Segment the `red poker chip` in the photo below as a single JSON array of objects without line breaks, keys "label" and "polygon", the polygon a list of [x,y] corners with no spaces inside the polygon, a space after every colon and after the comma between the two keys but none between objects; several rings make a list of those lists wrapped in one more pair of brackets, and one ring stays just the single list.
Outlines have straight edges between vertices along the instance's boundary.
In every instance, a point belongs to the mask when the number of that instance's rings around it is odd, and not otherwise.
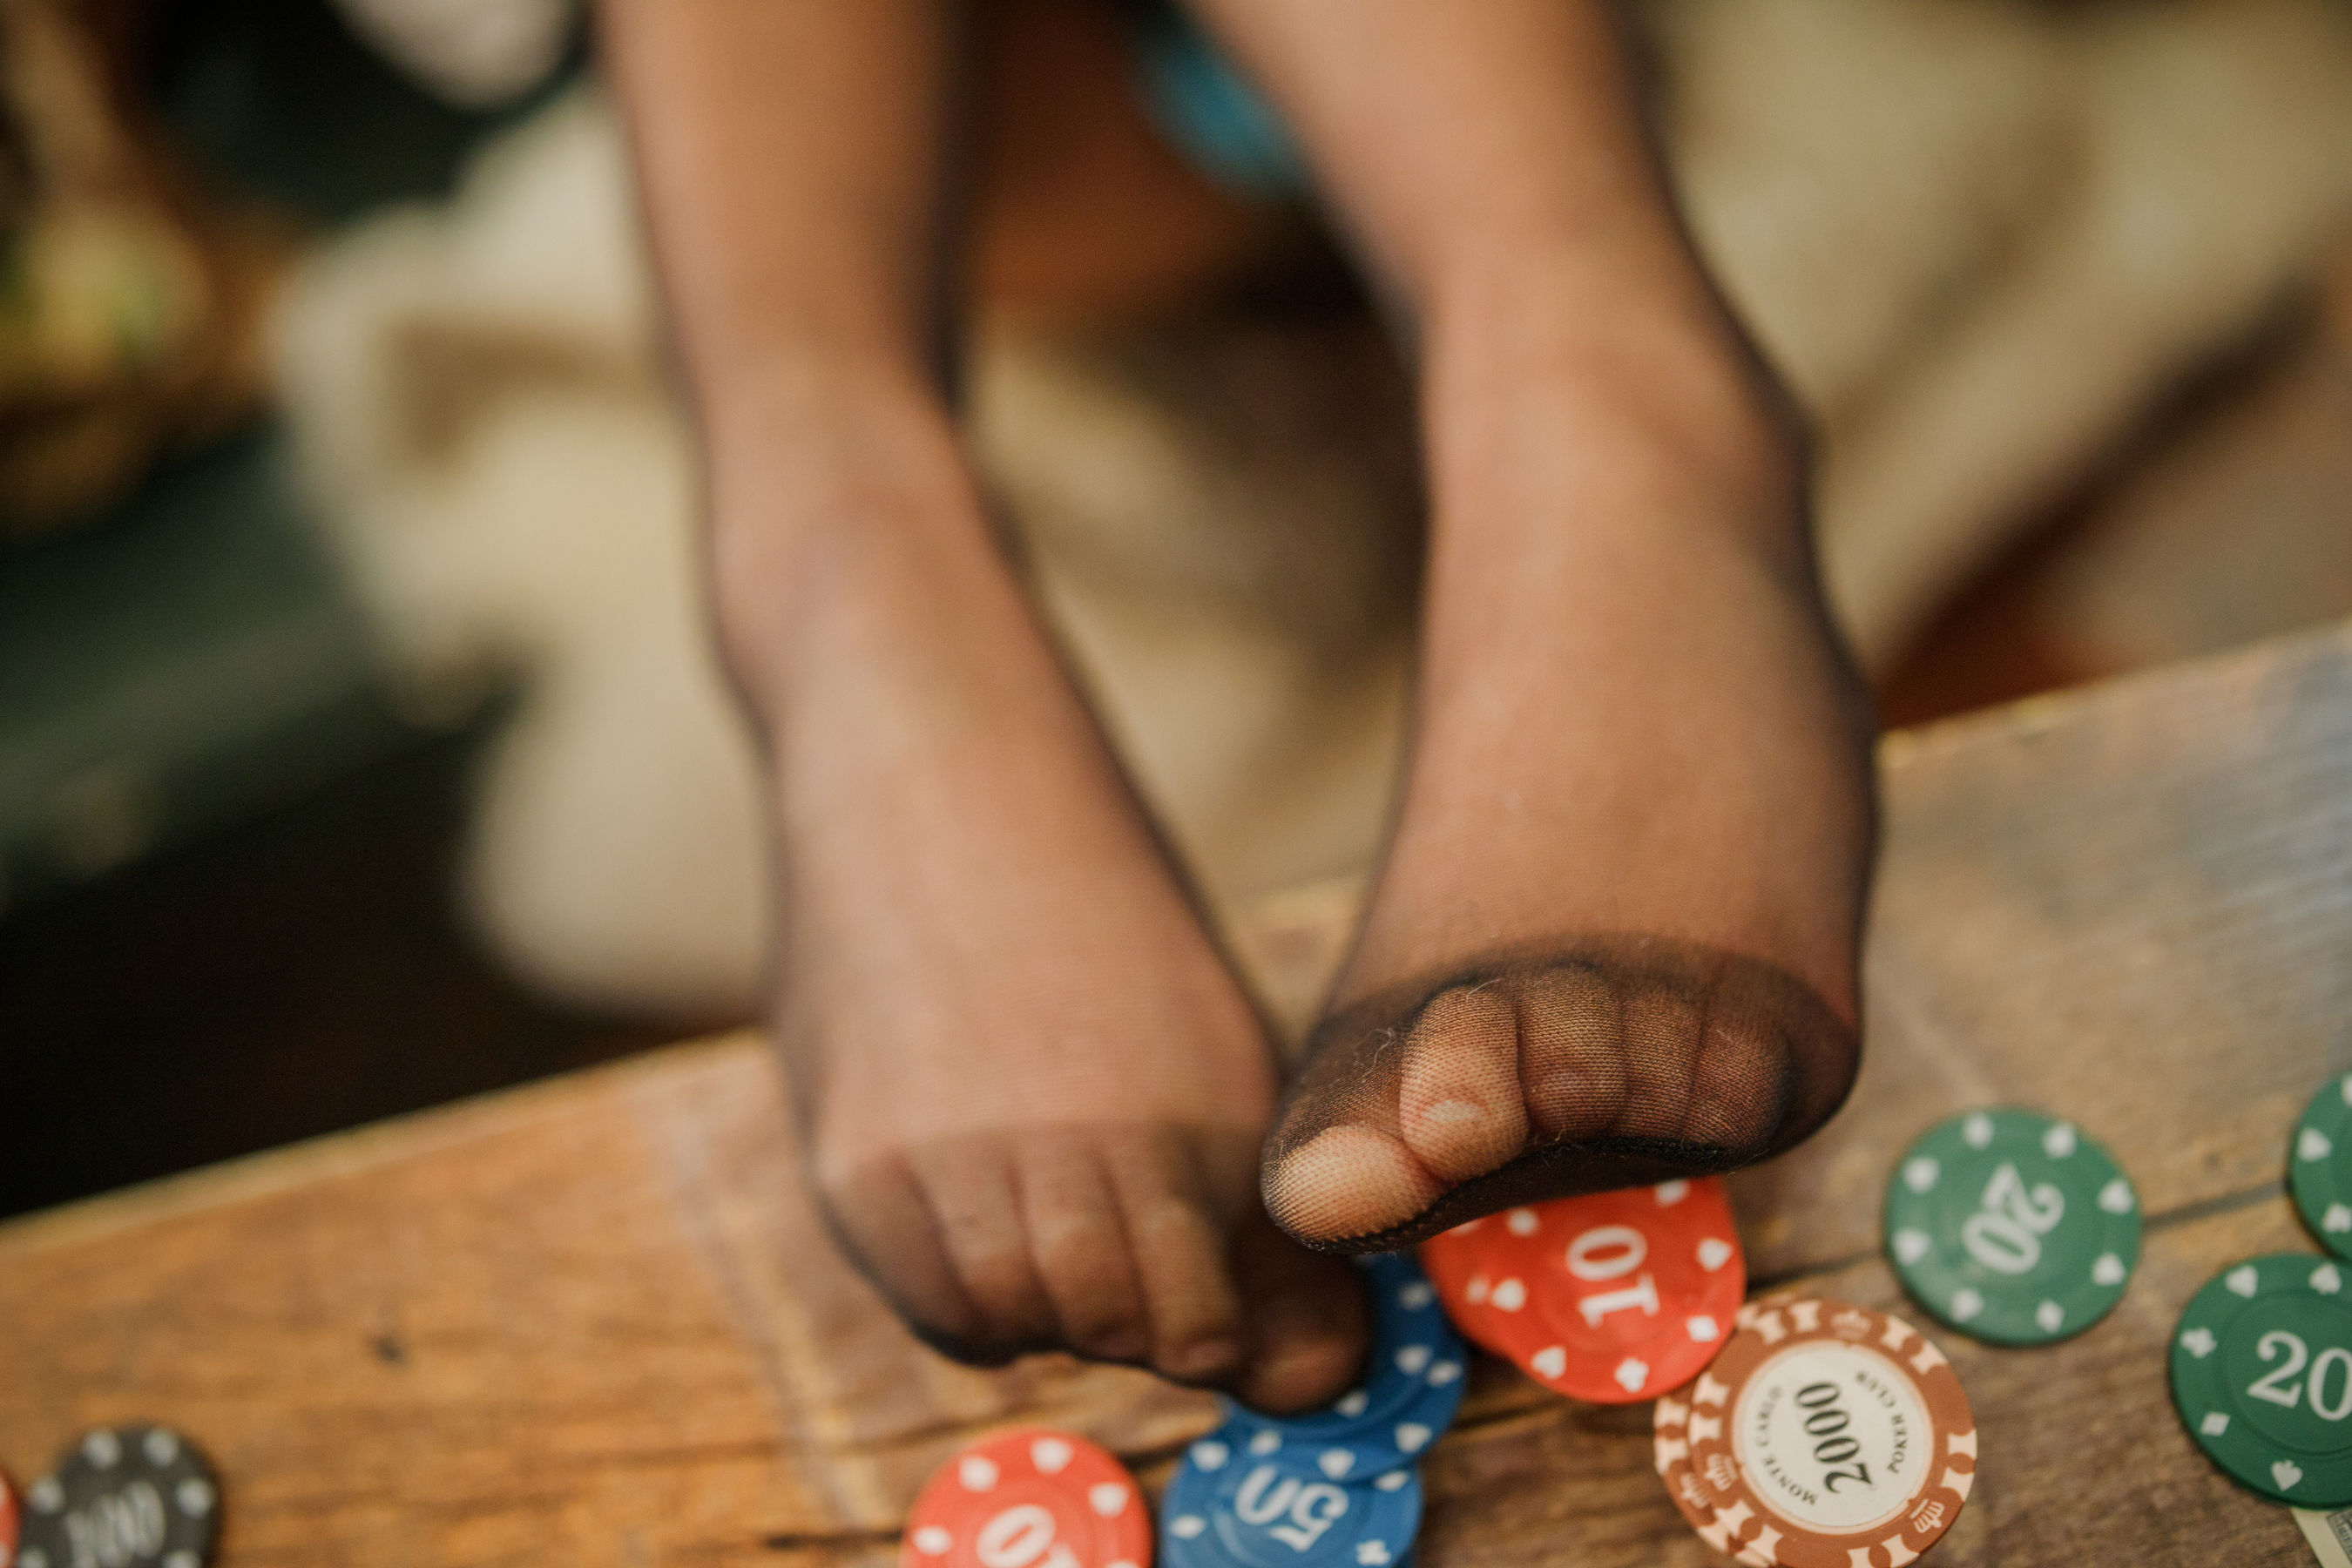
[{"label": "red poker chip", "polygon": [[901,1540],[900,1568],[1150,1568],[1153,1538],[1148,1509],[1131,1476],[1114,1456],[1080,1436],[1045,1428],[1024,1428],[992,1436],[965,1448],[932,1475],[915,1501]]},{"label": "red poker chip", "polygon": [[1533,1379],[1568,1396],[1602,1405],[1647,1400],[1686,1383],[1711,1361],[1732,1328],[1746,1290],[1744,1258],[1723,1183],[1706,1178],[1570,1198],[1506,1211],[1456,1227],[1423,1244],[1422,1258],[1458,1329],[1476,1342],[1515,1363]]}]

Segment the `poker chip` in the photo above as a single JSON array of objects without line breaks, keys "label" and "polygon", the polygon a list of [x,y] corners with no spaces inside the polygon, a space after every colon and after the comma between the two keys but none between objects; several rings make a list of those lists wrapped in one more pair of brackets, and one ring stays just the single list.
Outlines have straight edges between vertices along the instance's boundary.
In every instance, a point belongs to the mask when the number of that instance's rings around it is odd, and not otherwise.
[{"label": "poker chip", "polygon": [[1322,1445],[1288,1443],[1279,1428],[1229,1426],[1194,1443],[1162,1500],[1161,1554],[1163,1568],[1391,1568],[1409,1563],[1424,1502],[1419,1476],[1409,1464],[1348,1481],[1332,1480],[1321,1469]]},{"label": "poker chip", "polygon": [[1557,1392],[1593,1403],[1623,1404],[1651,1398],[1690,1381],[1718,1352],[1746,1291],[1744,1258],[1722,1181],[1706,1178],[1569,1198],[1512,1209],[1460,1226],[1425,1243],[1422,1253],[1446,1306],[1464,1332]]},{"label": "poker chip", "polygon": [[2330,1080],[2308,1104],[2297,1126],[2290,1157],[2290,1184],[2301,1215],[2322,1244],[2340,1257],[2352,1259],[2352,1073]]},{"label": "poker chip", "polygon": [[2352,1267],[2311,1254],[2273,1254],[2233,1265],[2207,1282],[2189,1302],[2175,1335],[2170,1363],[2173,1403],[2193,1439],[2227,1474],[2261,1494],[2301,1508],[2336,1509],[2352,1503]]},{"label": "poker chip", "polygon": [[900,1568],[1150,1568],[1152,1539],[1148,1510],[1130,1474],[1113,1456],[1081,1436],[1043,1428],[1025,1428],[995,1435],[968,1447],[934,1473],[917,1498],[901,1538]]},{"label": "poker chip", "polygon": [[24,1493],[22,1531],[14,1568],[79,1568],[96,1563],[110,1568],[200,1568],[209,1560],[217,1532],[220,1509],[217,1482],[208,1461],[196,1447],[172,1429],[158,1426],[131,1426],[91,1430],[60,1458],[53,1472],[36,1480]]},{"label": "poker chip", "polygon": [[1984,1341],[2007,1345],[2041,1344],[2068,1338],[2092,1326],[2121,1300],[2139,1257],[2143,1219],[2134,1185],[2107,1151],[2071,1123],[2023,1109],[1975,1110],[1937,1124],[1914,1143],[1889,1178],[1883,1215],[1886,1247],[1895,1270],[1914,1300],[1939,1321]]},{"label": "poker chip", "polygon": [[1946,1358],[1922,1332],[1892,1315],[1825,1300],[1782,1298],[1749,1304],[1714,1362],[1687,1390],[1657,1401],[1654,1415],[1655,1464],[1677,1506],[1704,1541],[1741,1563],[1791,1568],[1847,1568],[1909,1563],[1948,1531],[1970,1492],[1976,1469],[1977,1433],[1968,1399]]},{"label": "poker chip", "polygon": [[1426,1273],[1409,1257],[1389,1254],[1359,1258],[1373,1312],[1373,1330],[1365,1381],[1320,1411],[1273,1418],[1228,1401],[1228,1425],[1248,1435],[1262,1430],[1278,1431],[1289,1453],[1311,1453],[1325,1479],[1344,1480],[1391,1469],[1417,1457],[1453,1424],[1465,1394],[1466,1349],[1450,1323]]}]

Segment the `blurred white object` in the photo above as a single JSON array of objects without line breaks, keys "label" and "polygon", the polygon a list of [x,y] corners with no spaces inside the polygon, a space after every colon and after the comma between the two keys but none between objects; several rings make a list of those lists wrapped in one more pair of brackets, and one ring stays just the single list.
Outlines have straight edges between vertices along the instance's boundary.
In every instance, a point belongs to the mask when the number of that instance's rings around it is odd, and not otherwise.
[{"label": "blurred white object", "polygon": [[563,56],[578,16],[577,0],[333,0],[355,32],[426,89],[457,105],[482,109],[512,100],[545,79]]}]

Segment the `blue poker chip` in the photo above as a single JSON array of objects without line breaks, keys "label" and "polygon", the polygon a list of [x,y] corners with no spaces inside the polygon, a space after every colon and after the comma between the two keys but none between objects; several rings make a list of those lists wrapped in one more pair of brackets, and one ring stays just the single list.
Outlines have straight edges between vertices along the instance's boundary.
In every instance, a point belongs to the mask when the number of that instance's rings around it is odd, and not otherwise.
[{"label": "blue poker chip", "polygon": [[1406,1464],[1347,1482],[1327,1479],[1318,1467],[1319,1449],[1285,1445],[1273,1430],[1227,1427],[1194,1443],[1162,1500],[1160,1561],[1164,1568],[1409,1568],[1424,1504],[1415,1468]]},{"label": "blue poker chip", "polygon": [[1418,1263],[1402,1255],[1384,1254],[1360,1259],[1375,1315],[1365,1382],[1321,1410],[1297,1416],[1271,1417],[1228,1402],[1228,1427],[1245,1431],[1242,1441],[1269,1431],[1291,1453],[1310,1453],[1325,1479],[1336,1481],[1363,1479],[1412,1461],[1453,1424],[1464,1396],[1467,1359],[1465,1349]]}]

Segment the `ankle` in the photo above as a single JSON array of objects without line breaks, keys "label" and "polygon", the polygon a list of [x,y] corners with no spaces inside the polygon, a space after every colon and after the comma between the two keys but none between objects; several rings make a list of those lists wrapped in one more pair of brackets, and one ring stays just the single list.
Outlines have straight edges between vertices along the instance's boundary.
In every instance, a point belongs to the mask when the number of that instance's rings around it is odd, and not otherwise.
[{"label": "ankle", "polygon": [[926,580],[962,564],[985,564],[995,550],[982,506],[944,406],[921,385],[866,366],[836,374],[780,375],[765,387],[706,414],[707,563],[718,642],[728,668],[761,723],[773,725],[799,673],[837,661],[858,644],[892,637],[921,611]]},{"label": "ankle", "polygon": [[1440,519],[1494,515],[1500,491],[1547,518],[1575,517],[1580,525],[1688,523],[1728,526],[1747,543],[1803,552],[1806,521],[1802,498],[1809,444],[1793,399],[1700,278],[1633,278],[1585,258],[1563,258],[1549,268],[1517,267],[1462,279],[1428,316],[1423,379],[1431,469]]}]

